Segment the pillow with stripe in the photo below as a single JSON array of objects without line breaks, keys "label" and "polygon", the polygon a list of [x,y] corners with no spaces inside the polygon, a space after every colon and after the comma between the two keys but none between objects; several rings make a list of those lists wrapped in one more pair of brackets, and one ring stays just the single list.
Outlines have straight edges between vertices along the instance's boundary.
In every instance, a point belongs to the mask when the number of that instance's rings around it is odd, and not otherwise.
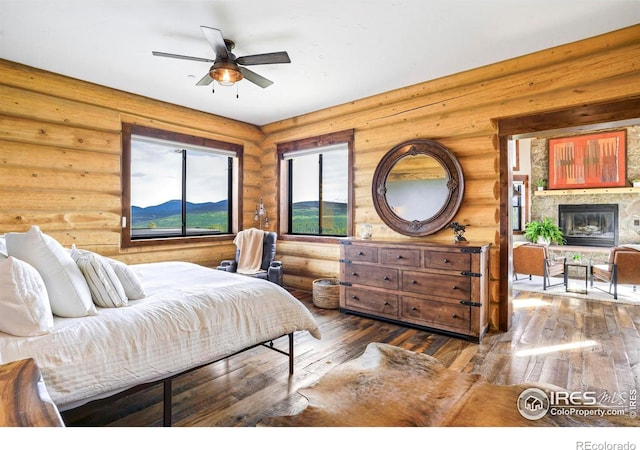
[{"label": "pillow with stripe", "polygon": [[70,252],[71,256],[75,261],[86,280],[90,290],[93,301],[98,307],[109,308],[127,306],[128,300],[121,282],[106,258],[96,253],[92,252],[78,250],[74,247]]}]

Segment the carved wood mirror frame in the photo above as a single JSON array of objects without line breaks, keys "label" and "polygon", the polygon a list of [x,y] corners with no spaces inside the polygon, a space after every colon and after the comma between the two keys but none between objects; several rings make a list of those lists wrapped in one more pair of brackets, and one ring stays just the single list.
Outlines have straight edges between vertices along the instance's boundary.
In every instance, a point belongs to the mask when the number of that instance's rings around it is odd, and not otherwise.
[{"label": "carved wood mirror frame", "polygon": [[[459,209],[464,193],[464,179],[460,164],[451,151],[436,141],[425,139],[418,139],[404,142],[391,149],[380,161],[374,173],[372,184],[372,193],[374,206],[378,214],[385,224],[398,233],[409,236],[425,236],[435,233],[448,225]],[[419,220],[405,220],[394,212],[387,199],[387,180],[390,173],[398,161],[407,156],[425,155],[434,158],[446,171],[448,193],[447,198],[443,200],[443,207],[432,216]]]}]

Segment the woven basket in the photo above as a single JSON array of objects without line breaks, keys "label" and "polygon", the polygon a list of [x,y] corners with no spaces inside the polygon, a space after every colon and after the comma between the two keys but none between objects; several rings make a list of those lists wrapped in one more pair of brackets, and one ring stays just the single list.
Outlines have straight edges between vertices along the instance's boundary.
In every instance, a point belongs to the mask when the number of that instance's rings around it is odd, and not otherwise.
[{"label": "woven basket", "polygon": [[337,279],[332,278],[315,279],[312,284],[313,288],[313,304],[318,307],[326,309],[337,309],[339,306],[339,283]]}]

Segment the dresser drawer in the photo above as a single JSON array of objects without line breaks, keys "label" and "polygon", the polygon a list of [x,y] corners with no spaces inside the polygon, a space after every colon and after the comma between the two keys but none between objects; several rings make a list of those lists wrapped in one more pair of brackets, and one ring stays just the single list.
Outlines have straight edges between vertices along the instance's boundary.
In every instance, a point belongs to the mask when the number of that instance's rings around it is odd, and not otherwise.
[{"label": "dresser drawer", "polygon": [[470,277],[458,275],[446,275],[427,273],[408,271],[404,271],[402,275],[402,291],[435,296],[461,300],[469,300],[471,296],[471,281]]},{"label": "dresser drawer", "polygon": [[399,265],[401,266],[420,267],[420,249],[394,248],[382,248],[380,251],[380,261],[382,264]]},{"label": "dresser drawer", "polygon": [[397,290],[399,285],[398,278],[398,270],[391,268],[368,265],[352,264],[346,264],[344,268],[344,281],[354,284],[359,284],[367,286],[384,288],[388,289]]},{"label": "dresser drawer", "polygon": [[364,312],[379,314],[383,314],[389,316],[398,316],[398,296],[396,295],[383,292],[347,287],[345,290],[345,307],[352,308]]},{"label": "dresser drawer", "polygon": [[378,262],[378,248],[376,247],[361,246],[355,245],[345,246],[345,259],[358,262]]},{"label": "dresser drawer", "polygon": [[400,316],[401,320],[408,320],[415,323],[427,326],[432,326],[437,325],[458,328],[466,331],[470,329],[471,321],[470,307],[460,304],[415,298],[404,295],[401,299],[401,305]]},{"label": "dresser drawer", "polygon": [[471,267],[471,255],[467,253],[451,252],[430,251],[424,253],[424,267],[432,269],[444,269],[460,271],[469,271]]}]

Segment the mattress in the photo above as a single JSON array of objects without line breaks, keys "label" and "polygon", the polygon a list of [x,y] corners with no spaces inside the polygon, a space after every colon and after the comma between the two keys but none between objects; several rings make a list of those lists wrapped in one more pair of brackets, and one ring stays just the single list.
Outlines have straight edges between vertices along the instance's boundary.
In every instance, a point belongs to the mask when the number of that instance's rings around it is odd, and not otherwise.
[{"label": "mattress", "polygon": [[186,262],[160,262],[130,266],[140,278],[146,293],[145,299],[129,301],[128,306],[117,308],[98,308],[98,315],[79,318],[54,318],[55,330],[47,335],[24,338],[0,333],[0,360],[4,363],[26,358],[35,358],[51,397],[60,410],[73,408],[95,399],[109,396],[137,385],[161,379],[230,355],[245,348],[294,332],[308,332],[317,339],[321,338],[318,325],[306,306],[281,287],[268,281],[212,269]]}]

